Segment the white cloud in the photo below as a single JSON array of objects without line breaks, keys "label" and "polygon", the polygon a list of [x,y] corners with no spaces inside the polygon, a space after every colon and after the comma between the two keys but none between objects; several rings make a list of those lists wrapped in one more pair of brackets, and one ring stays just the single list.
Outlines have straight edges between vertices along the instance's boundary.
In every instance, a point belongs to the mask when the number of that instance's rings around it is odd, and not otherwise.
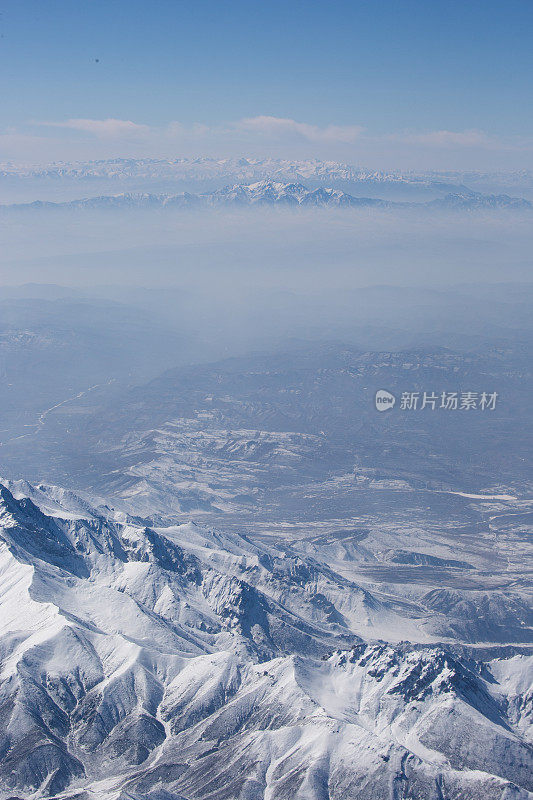
[{"label": "white cloud", "polygon": [[476,128],[459,131],[443,129],[425,131],[407,130],[373,134],[359,125],[316,124],[270,115],[259,115],[215,124],[174,120],[162,125],[143,124],[127,119],[72,118],[56,121],[34,121],[24,128],[0,130],[0,141],[3,158],[35,163],[69,159],[85,160],[122,157],[192,157],[204,155],[215,158],[243,156],[261,158],[268,156],[282,158],[316,158],[361,164],[373,169],[507,169],[532,169],[533,141],[530,137],[496,137]]},{"label": "white cloud", "polygon": [[149,126],[141,124],[128,120],[123,120],[111,118],[101,120],[81,118],[76,118],[58,122],[42,122],[37,124],[51,127],[64,128],[91,133],[100,138],[117,138],[144,135],[148,134],[151,130]]},{"label": "white cloud", "polygon": [[288,118],[280,118],[272,116],[261,115],[251,118],[246,118],[235,123],[234,128],[239,131],[259,134],[277,138],[290,137],[299,137],[312,142],[351,143],[355,142],[364,130],[361,126],[356,125],[346,126],[330,125],[323,127],[301,122]]},{"label": "white cloud", "polygon": [[254,138],[267,138],[290,142],[301,141],[320,144],[348,145],[365,140],[369,142],[382,140],[428,147],[444,148],[483,147],[488,148],[501,146],[499,141],[478,130],[455,131],[441,130],[422,132],[393,133],[383,137],[374,137],[364,134],[365,129],[359,125],[330,125],[320,126],[291,119],[265,115],[259,115],[229,123],[225,126],[211,126],[201,123],[186,125],[178,121],[173,121],[162,127],[151,126],[130,121],[112,118],[105,119],[73,118],[64,121],[35,123],[38,125],[86,132],[100,139],[122,139],[143,138],[175,140],[208,137],[227,140],[238,134]]},{"label": "white cloud", "polygon": [[251,141],[267,138],[275,139],[279,142],[302,142],[330,144],[353,144],[360,136],[364,128],[357,125],[345,126],[333,125],[319,126],[290,119],[264,115],[243,119],[221,126],[210,126],[199,122],[186,125],[178,121],[173,121],[163,126],[149,126],[131,121],[111,118],[107,119],[72,118],[62,121],[37,122],[35,125],[86,132],[100,139],[125,139],[142,138],[163,141],[179,141],[206,138],[216,139],[223,142],[243,136]]},{"label": "white cloud", "polygon": [[203,136],[214,132],[218,132],[218,129],[212,128],[205,124],[201,123],[194,123],[191,125],[187,126],[177,121],[172,121],[167,125],[159,129],[153,128],[152,132],[159,132],[161,135],[170,137],[195,136]]},{"label": "white cloud", "polygon": [[389,138],[392,140],[432,147],[456,148],[467,147],[497,147],[499,144],[498,140],[492,138],[482,131],[476,130],[469,130],[456,132],[447,130],[438,130],[422,133],[393,134]]}]

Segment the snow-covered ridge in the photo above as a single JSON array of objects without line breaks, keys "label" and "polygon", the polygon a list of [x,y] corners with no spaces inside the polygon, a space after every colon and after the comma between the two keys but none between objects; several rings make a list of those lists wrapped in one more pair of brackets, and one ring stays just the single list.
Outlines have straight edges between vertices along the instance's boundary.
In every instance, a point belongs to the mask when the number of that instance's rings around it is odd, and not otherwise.
[{"label": "snow-covered ridge", "polygon": [[303,178],[331,179],[370,182],[423,182],[432,177],[413,173],[386,172],[366,169],[334,161],[304,160],[236,158],[220,159],[201,157],[197,158],[157,159],[143,159],[121,158],[84,162],[59,162],[40,167],[6,163],[0,164],[0,177],[69,178],[79,179],[100,178],[188,178],[203,179],[231,176],[241,180],[259,180],[267,178],[286,180],[287,176]]},{"label": "snow-covered ridge", "polygon": [[18,482],[0,488],[0,797],[67,798],[198,800],[217,797],[280,800],[297,797],[319,800],[453,797],[457,800],[529,800],[533,795],[532,704],[532,657],[511,647],[507,657],[482,662],[442,644],[371,641],[354,634],[361,620],[377,631],[380,620],[394,613],[384,603],[317,563],[271,547],[254,545],[243,537],[190,524],[154,528],[68,491]]},{"label": "snow-covered ridge", "polygon": [[58,162],[42,166],[17,164],[8,162],[0,163],[0,177],[41,178],[86,180],[103,178],[126,179],[132,178],[155,179],[166,178],[189,179],[231,178],[236,182],[250,182],[267,179],[278,180],[283,182],[304,180],[357,182],[373,184],[396,183],[426,185],[432,184],[457,185],[478,181],[493,182],[509,186],[532,185],[533,175],[525,170],[508,173],[493,173],[438,171],[419,172],[413,171],[388,171],[376,170],[328,160],[324,161],[316,159],[230,158],[221,159],[205,157],[191,158],[159,159],[145,158],[120,158],[82,162]]},{"label": "snow-covered ridge", "polygon": [[95,209],[157,209],[166,208],[183,209],[192,208],[265,206],[288,207],[299,207],[388,208],[462,210],[497,209],[526,210],[533,208],[533,203],[525,199],[506,195],[484,194],[465,189],[447,194],[443,197],[425,202],[394,202],[376,198],[357,197],[339,189],[324,187],[311,189],[300,183],[285,183],[268,179],[249,184],[237,184],[207,193],[184,192],[176,194],[135,193],[131,192],[100,196],[62,202],[40,201],[0,206],[0,210],[46,210],[63,209],[72,210]]}]

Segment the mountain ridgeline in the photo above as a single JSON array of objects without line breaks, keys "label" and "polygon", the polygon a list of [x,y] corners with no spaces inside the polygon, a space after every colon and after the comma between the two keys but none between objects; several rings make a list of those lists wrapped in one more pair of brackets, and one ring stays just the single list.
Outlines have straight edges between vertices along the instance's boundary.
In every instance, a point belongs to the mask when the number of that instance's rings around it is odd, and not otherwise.
[{"label": "mountain ridgeline", "polygon": [[378,198],[352,195],[340,189],[328,187],[309,188],[301,183],[286,183],[269,180],[265,180],[250,184],[237,184],[206,193],[183,192],[176,194],[158,194],[147,192],[134,192],[95,196],[61,202],[39,200],[28,203],[4,205],[0,207],[2,213],[17,211],[39,211],[59,209],[65,210],[132,209],[195,209],[215,207],[233,207],[266,206],[294,208],[299,207],[371,208],[437,211],[468,211],[498,209],[515,210],[532,210],[533,203],[526,199],[505,194],[485,194],[463,187],[432,200],[417,202],[387,200]]}]

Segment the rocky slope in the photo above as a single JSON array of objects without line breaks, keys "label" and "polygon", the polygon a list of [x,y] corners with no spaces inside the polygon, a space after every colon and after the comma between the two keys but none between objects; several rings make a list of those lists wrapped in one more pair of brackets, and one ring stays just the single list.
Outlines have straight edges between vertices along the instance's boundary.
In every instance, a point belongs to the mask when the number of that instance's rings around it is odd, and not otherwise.
[{"label": "rocky slope", "polygon": [[[0,508],[0,797],[156,800],[331,798],[506,800],[533,797],[532,702],[533,659],[523,647],[473,656],[475,651],[429,641],[417,645],[402,643],[402,618],[383,601],[310,558],[299,557],[289,548],[252,544],[248,539],[191,523],[155,528],[63,490],[19,484],[1,488]],[[389,644],[374,637],[385,619],[397,635]]]}]

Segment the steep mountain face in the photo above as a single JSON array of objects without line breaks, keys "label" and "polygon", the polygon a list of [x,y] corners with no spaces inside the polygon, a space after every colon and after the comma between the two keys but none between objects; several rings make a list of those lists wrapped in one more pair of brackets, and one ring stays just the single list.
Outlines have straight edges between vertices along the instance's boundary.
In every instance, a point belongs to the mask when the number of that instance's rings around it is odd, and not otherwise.
[{"label": "steep mountain face", "polygon": [[[64,490],[20,484],[1,487],[0,503],[0,797],[124,800],[199,800],[227,798],[286,800],[425,798],[464,800],[523,800],[533,797],[532,699],[533,659],[523,647],[475,655],[475,649],[427,640],[417,645],[402,643],[409,626],[396,607],[310,557],[300,556],[289,546],[254,544],[245,537],[192,523],[155,527]],[[394,634],[379,642],[384,622]]]}]

